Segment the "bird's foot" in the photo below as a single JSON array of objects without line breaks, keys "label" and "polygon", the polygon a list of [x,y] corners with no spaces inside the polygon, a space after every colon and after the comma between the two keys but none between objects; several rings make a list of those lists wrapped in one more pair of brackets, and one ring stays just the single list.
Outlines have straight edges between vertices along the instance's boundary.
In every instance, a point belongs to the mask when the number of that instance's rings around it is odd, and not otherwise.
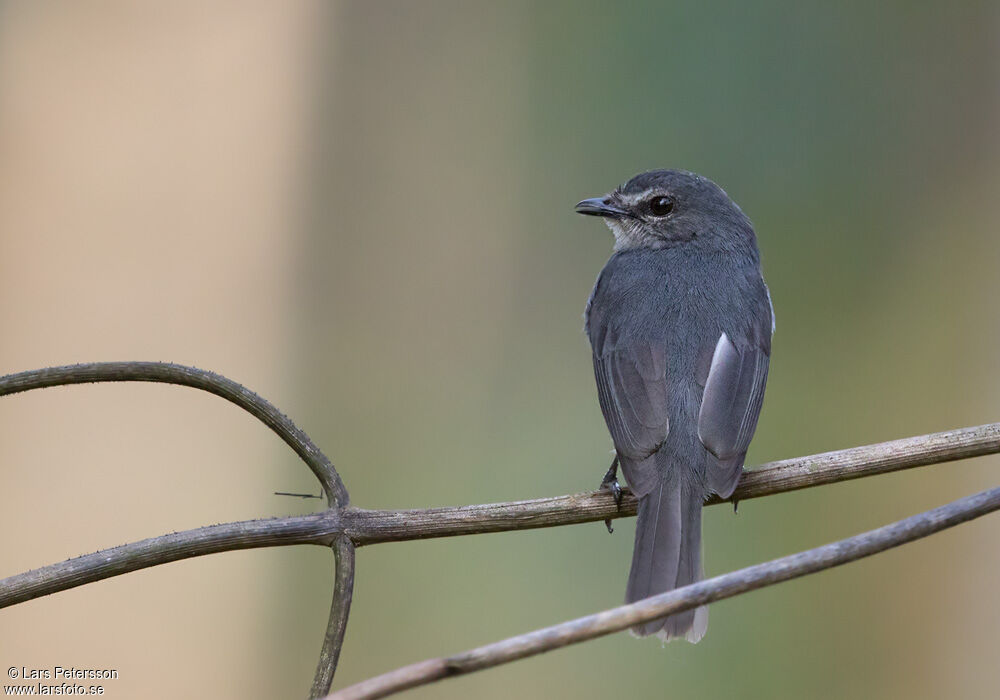
[{"label": "bird's foot", "polygon": [[[611,465],[604,476],[600,485],[600,490],[609,490],[613,495],[618,510],[620,511],[623,494],[621,487],[617,479],[617,473],[619,462],[618,456],[616,455]],[[613,533],[612,520],[609,518],[605,520],[605,524],[609,533]]]}]

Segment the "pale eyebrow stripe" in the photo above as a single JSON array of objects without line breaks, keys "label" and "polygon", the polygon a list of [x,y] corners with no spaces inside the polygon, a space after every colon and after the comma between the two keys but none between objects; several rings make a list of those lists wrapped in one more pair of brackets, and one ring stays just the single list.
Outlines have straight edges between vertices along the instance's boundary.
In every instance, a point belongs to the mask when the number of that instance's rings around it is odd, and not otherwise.
[{"label": "pale eyebrow stripe", "polygon": [[645,199],[657,189],[654,188],[648,188],[635,195],[625,195],[619,191],[619,195],[625,203],[633,205]]}]

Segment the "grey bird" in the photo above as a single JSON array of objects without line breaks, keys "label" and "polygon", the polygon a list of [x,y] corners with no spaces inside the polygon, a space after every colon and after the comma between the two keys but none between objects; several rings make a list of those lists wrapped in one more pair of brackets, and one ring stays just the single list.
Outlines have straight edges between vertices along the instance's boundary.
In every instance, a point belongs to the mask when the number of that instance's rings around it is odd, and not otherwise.
[{"label": "grey bird", "polygon": [[[616,479],[618,462],[639,503],[634,549],[625,600],[632,602],[701,580],[703,574],[701,554],[701,512],[705,498],[713,493],[728,499],[739,482],[748,445],[755,431],[766,385],[774,324],[770,294],[762,276],[755,234],[748,218],[717,184],[702,176],[680,170],[655,170],[638,175],[605,197],[582,200],[575,206],[578,213],[602,217],[615,236],[614,252],[600,274],[585,308],[586,332],[590,340],[600,405],[617,454],[602,485],[611,487],[621,499]],[[633,627],[633,634],[699,642],[708,627],[706,606]]]}]

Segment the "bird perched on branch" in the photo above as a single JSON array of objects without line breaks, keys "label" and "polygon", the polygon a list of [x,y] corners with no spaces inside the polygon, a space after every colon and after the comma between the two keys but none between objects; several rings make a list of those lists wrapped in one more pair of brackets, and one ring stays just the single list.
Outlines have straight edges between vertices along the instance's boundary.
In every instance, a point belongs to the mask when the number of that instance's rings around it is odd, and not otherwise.
[{"label": "bird perched on branch", "polygon": [[[751,221],[720,187],[705,177],[679,170],[657,170],[639,174],[607,196],[584,200],[575,205],[578,213],[603,217],[615,237],[614,253],[601,272],[586,306],[586,332],[591,342],[599,402],[618,455],[601,484],[621,494],[616,480],[618,462],[639,503],[633,556],[625,600],[632,602],[698,581],[703,575],[701,556],[701,510],[707,495],[731,496],[741,476],[746,451],[757,425],[767,377],[774,324],[770,295],[761,274],[759,253]],[[700,641],[707,628],[706,606],[633,627],[634,634]]]}]

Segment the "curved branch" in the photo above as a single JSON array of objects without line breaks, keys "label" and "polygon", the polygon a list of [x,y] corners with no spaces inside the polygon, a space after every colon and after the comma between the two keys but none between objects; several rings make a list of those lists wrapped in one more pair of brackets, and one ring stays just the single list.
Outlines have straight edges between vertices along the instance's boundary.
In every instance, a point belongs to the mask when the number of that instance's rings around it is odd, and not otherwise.
[{"label": "curved branch", "polygon": [[[637,502],[628,489],[624,489],[621,511],[617,511],[610,492],[602,491],[516,502],[411,510],[369,510],[350,508],[343,513],[345,530],[358,546],[375,543],[546,527],[595,521],[635,515]],[[921,466],[1000,452],[1000,422],[925,435],[769,463],[744,474],[730,501],[735,502]],[[708,504],[724,502],[714,497]]]},{"label": "curved branch", "polygon": [[[557,526],[635,515],[636,502],[628,493],[619,512],[609,492],[600,491],[573,495],[514,502],[433,509],[385,511],[350,508],[311,515],[231,523],[185,531],[104,550],[0,580],[0,608],[128,572],[186,558],[228,550],[296,544],[331,545],[337,535],[346,534],[355,545]],[[989,424],[777,462],[745,474],[733,500],[744,500],[919,466],[1000,452],[1000,424]]]},{"label": "curved branch", "polygon": [[0,377],[0,396],[55,386],[85,383],[134,381],[166,383],[186,386],[203,390],[221,397],[239,406],[260,420],[282,438],[306,463],[320,481],[330,505],[345,506],[350,502],[347,490],[331,462],[303,431],[267,400],[234,381],[213,372],[170,363],[148,362],[100,362],[33,370]]},{"label": "curved branch", "polygon": [[428,660],[367,680],[329,695],[329,700],[370,700],[450,677],[469,673],[620,631],[641,623],[860,559],[929,535],[1000,509],[1000,486],[871,531],[820,547],[753,566],[629,604],[484,646],[452,656]]},{"label": "curved branch", "polygon": [[337,511],[330,510],[317,514],[227,523],[164,535],[81,556],[0,580],[0,609],[40,597],[118,575],[175,561],[224,551],[298,544],[329,544],[342,528]]},{"label": "curved branch", "polygon": [[332,605],[326,633],[321,651],[320,658],[309,698],[321,698],[328,693],[333,680],[342,647],[353,595],[355,559],[355,546],[346,536],[339,536],[333,543],[336,570]]}]

